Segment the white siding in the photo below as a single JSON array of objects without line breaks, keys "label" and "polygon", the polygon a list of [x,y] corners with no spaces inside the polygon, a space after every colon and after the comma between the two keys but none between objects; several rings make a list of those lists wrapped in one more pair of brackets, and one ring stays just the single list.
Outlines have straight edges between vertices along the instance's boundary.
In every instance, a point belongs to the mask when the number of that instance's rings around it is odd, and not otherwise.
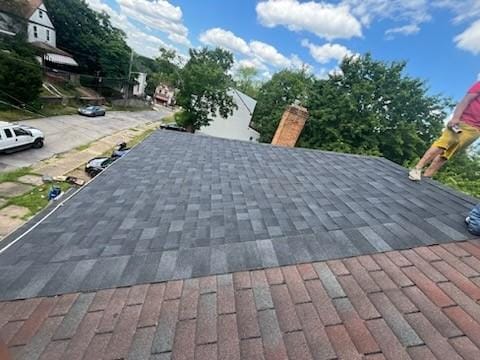
[{"label": "white siding", "polygon": [[56,34],[52,24],[49,18],[45,8],[43,4],[33,13],[29,20],[28,29],[28,42],[41,42],[46,43],[56,48]]},{"label": "white siding", "polygon": [[252,141],[258,142],[259,137],[259,133],[249,127],[252,115],[256,105],[256,101],[244,94],[238,91],[232,91],[229,93],[233,98],[239,109],[234,111],[233,115],[225,119],[220,116],[216,116],[209,126],[203,127],[200,129],[199,133],[216,137],[239,140]]},{"label": "white siding", "polygon": [[48,13],[44,5],[42,4],[39,8],[35,10],[35,11],[32,15],[29,20],[38,24],[43,25],[43,26],[52,28],[54,27],[50,19],[49,18]]}]

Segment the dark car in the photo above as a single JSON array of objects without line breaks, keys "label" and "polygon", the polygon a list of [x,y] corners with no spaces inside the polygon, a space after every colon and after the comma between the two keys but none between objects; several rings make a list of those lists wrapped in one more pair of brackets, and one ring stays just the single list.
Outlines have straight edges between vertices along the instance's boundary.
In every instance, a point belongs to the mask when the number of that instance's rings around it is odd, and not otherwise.
[{"label": "dark car", "polygon": [[86,106],[88,107],[80,108],[78,110],[78,114],[85,116],[91,117],[104,116],[106,115],[106,112],[102,107],[98,106]]},{"label": "dark car", "polygon": [[175,131],[182,132],[186,132],[186,129],[178,125],[174,124],[165,124],[160,126],[161,129]]},{"label": "dark car", "polygon": [[85,170],[89,176],[93,178],[101,172],[115,161],[120,158],[127,154],[130,150],[125,142],[123,142],[117,145],[117,149],[113,151],[112,155],[109,157],[99,157],[91,159],[85,166]]},{"label": "dark car", "polygon": [[86,164],[85,169],[86,173],[92,178],[96,176],[100,173],[111,164],[118,159],[120,158],[118,157],[98,157],[92,159]]}]

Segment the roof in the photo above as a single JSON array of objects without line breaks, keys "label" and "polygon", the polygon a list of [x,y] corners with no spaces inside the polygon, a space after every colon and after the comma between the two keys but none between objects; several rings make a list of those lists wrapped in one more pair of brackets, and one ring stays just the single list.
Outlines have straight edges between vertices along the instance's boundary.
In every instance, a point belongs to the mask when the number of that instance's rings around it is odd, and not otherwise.
[{"label": "roof", "polygon": [[38,8],[43,4],[43,0],[12,0],[8,1],[2,1],[0,4],[0,11],[8,12],[24,18],[29,19]]},{"label": "roof", "polygon": [[291,266],[178,281],[134,286],[86,293],[76,292],[56,297],[47,297],[0,303],[0,331],[15,359],[191,359],[206,360],[221,359],[245,360],[258,359],[376,359],[480,359],[480,281],[480,242],[474,241],[357,257],[341,260]]},{"label": "roof", "polygon": [[473,237],[465,230],[464,218],[477,201],[431,181],[416,183],[408,181],[407,170],[381,158],[357,156],[303,149],[294,149],[159,130],[102,174],[0,255],[0,299],[7,300],[63,294],[74,291],[95,291],[100,289],[228,273],[333,259],[468,239]]},{"label": "roof", "polygon": [[46,53],[60,55],[66,57],[73,58],[73,56],[69,53],[65,51],[50,45],[44,42],[40,42],[36,41],[38,42],[32,42],[31,45],[32,45]]}]

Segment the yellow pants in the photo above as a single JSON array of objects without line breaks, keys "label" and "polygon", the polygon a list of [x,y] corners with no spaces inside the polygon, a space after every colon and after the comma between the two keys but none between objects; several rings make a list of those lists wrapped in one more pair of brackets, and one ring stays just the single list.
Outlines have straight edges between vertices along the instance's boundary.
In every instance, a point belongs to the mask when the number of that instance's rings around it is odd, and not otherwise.
[{"label": "yellow pants", "polygon": [[445,129],[443,133],[439,139],[434,142],[433,146],[444,149],[443,157],[447,159],[451,159],[457,153],[466,148],[476,141],[480,136],[480,129],[460,122],[460,127],[462,130],[462,132],[458,134],[449,129]]}]

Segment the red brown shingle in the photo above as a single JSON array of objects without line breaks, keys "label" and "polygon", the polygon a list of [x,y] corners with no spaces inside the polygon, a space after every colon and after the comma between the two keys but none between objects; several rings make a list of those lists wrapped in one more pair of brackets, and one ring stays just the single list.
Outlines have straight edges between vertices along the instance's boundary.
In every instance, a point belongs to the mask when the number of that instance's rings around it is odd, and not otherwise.
[{"label": "red brown shingle", "polygon": [[231,274],[188,280],[103,290],[93,293],[81,293],[0,303],[0,339],[7,343],[14,358],[24,359],[33,354],[42,360],[103,358],[118,359],[220,359],[225,360],[316,359],[422,359],[480,359],[480,289],[475,271],[469,264],[480,252],[475,242],[416,249],[401,253],[395,252],[342,260]]}]

